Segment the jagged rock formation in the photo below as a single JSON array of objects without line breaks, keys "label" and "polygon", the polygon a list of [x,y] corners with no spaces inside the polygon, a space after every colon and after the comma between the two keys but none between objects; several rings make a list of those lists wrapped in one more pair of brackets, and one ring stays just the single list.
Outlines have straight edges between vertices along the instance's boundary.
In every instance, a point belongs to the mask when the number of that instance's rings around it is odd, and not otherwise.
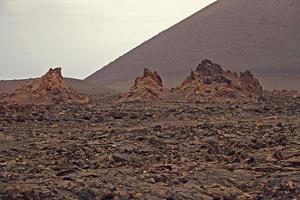
[{"label": "jagged rock formation", "polygon": [[32,104],[30,103],[39,104],[43,104],[66,103],[87,103],[90,99],[86,96],[79,94],[67,86],[65,84],[63,78],[61,74],[61,68],[57,68],[53,69],[51,68],[45,75],[40,78],[35,80],[30,84],[22,87],[18,89],[8,97],[1,100],[8,103],[19,104]]},{"label": "jagged rock formation", "polygon": [[144,71],[144,75],[136,79],[134,84],[129,92],[125,93],[120,96],[119,102],[137,102],[170,101],[204,102],[209,101],[224,102],[240,100],[247,100],[262,96],[263,90],[258,80],[253,76],[251,72],[247,70],[239,75],[228,70],[228,71],[223,70],[221,66],[212,62],[209,60],[205,59],[198,66],[195,71],[192,71],[190,75],[185,79],[181,85],[171,90],[164,88],[162,82],[161,78],[156,71],[153,72],[145,67]]},{"label": "jagged rock formation", "polygon": [[180,86],[174,89],[173,92],[182,94],[187,101],[229,101],[243,99],[247,99],[262,96],[262,87],[257,79],[253,76],[251,72],[249,71],[242,73],[238,77],[237,73],[233,73],[229,71],[224,71],[220,65],[213,63],[209,60],[205,59],[201,63],[183,82]]},{"label": "jagged rock formation", "polygon": [[162,100],[161,95],[163,91],[163,87],[162,80],[159,74],[155,71],[154,72],[146,68],[145,67],[143,76],[137,78],[134,83],[129,92],[122,94],[119,101],[122,102],[151,102],[158,101]]}]

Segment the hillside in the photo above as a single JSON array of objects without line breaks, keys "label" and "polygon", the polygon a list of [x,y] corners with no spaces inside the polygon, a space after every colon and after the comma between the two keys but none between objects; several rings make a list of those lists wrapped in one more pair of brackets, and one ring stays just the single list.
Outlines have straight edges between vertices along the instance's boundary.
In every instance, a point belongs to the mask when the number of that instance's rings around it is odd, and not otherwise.
[{"label": "hillside", "polygon": [[300,89],[300,47],[300,1],[296,0],[220,0],[189,17],[176,25],[159,34],[98,71],[87,78],[86,81],[104,85],[121,90],[129,88],[135,77],[142,73],[143,69],[147,67],[160,72],[162,77],[165,81],[166,87],[173,87],[179,84],[202,59],[206,58],[211,59],[223,65],[225,69],[229,69],[235,71],[243,71],[247,69],[251,70],[261,81],[264,87],[268,89],[281,88]]}]

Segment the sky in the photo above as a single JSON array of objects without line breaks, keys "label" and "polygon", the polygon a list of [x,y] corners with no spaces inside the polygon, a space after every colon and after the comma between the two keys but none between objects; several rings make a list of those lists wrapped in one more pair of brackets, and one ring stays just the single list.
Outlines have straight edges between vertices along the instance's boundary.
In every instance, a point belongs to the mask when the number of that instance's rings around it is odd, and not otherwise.
[{"label": "sky", "polygon": [[212,0],[111,0],[0,0],[0,80],[31,78],[37,77],[45,73],[49,68],[59,66],[63,68],[63,76],[83,79],[119,57],[130,50],[164,30],[177,23],[215,1]]}]

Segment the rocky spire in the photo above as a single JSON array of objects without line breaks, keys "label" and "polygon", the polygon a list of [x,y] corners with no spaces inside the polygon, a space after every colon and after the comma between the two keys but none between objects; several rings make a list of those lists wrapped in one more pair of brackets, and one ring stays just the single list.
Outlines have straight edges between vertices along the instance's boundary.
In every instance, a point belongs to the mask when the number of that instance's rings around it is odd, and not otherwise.
[{"label": "rocky spire", "polygon": [[119,101],[122,102],[139,102],[156,101],[161,100],[160,96],[163,90],[163,85],[162,80],[159,74],[155,71],[154,72],[147,68],[145,68],[144,71],[143,76],[136,78],[136,79],[133,86],[131,87],[130,91],[124,94],[122,94]]},{"label": "rocky spire", "polygon": [[212,62],[211,60],[205,59],[198,66],[195,71],[192,71],[190,76],[187,77],[180,86],[176,88],[175,92],[183,93],[187,100],[188,101],[216,101],[239,100],[253,98],[258,97],[262,95],[263,91],[262,87],[257,79],[253,75],[250,71],[246,71],[239,76],[235,73],[228,71],[223,70],[221,66]]},{"label": "rocky spire", "polygon": [[64,103],[85,103],[89,101],[89,98],[83,95],[77,93],[69,87],[65,85],[61,72],[61,68],[56,68],[54,69],[50,68],[48,72],[40,78],[35,80],[30,84],[22,87],[18,89],[12,94],[7,98],[6,97],[3,101],[10,103],[23,104],[43,104]]},{"label": "rocky spire", "polygon": [[198,66],[196,69],[196,71],[202,75],[207,76],[214,76],[214,75],[222,73],[223,70],[220,65],[216,64],[211,61],[207,59],[204,59]]}]

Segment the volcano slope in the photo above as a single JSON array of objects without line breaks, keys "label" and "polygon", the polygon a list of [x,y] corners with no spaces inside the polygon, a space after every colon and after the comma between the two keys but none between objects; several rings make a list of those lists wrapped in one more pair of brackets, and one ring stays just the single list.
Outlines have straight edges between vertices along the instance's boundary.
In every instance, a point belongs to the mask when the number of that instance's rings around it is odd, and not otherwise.
[{"label": "volcano slope", "polygon": [[174,199],[178,200],[187,199],[203,200],[220,199],[274,199],[278,200],[297,199],[300,195],[300,98],[276,95],[265,95],[256,102],[238,103],[165,103],[145,104],[129,103],[117,104],[107,103],[102,99],[85,104],[75,105],[71,104],[45,105],[16,105],[0,104],[0,199],[110,199]]},{"label": "volcano slope", "polygon": [[300,0],[220,0],[215,3],[202,10],[149,40],[103,68],[86,79],[86,81],[108,86],[119,90],[129,89],[133,80],[142,72],[145,67],[151,67],[151,69],[158,71],[164,79],[165,86],[170,88],[178,85],[190,72],[190,66],[196,66],[203,58],[209,58],[231,70],[239,72],[249,68],[262,82],[263,86],[267,89],[281,89],[285,88],[294,89],[300,89],[300,36]]}]

